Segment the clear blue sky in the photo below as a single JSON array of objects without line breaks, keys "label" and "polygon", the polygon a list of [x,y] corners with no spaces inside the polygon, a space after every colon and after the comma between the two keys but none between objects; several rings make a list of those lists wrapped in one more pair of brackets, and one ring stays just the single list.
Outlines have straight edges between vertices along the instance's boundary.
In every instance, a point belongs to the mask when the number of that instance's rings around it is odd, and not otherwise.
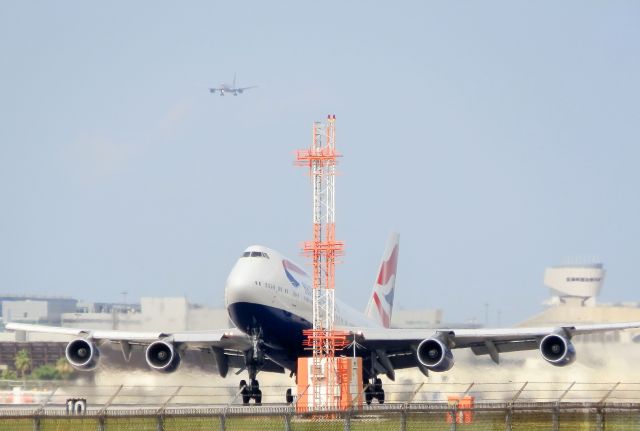
[{"label": "clear blue sky", "polygon": [[[70,295],[89,300],[121,301],[120,291],[129,291],[129,297],[187,295],[191,300],[221,306],[225,277],[241,251],[250,244],[264,244],[296,258],[300,242],[311,237],[310,187],[303,171],[292,166],[293,150],[309,146],[312,122],[332,113],[337,115],[338,145],[344,155],[338,185],[338,237],[347,242],[347,253],[338,271],[338,296],[356,307],[365,306],[388,232],[399,230],[401,241],[396,307],[441,307],[448,321],[484,320],[484,302],[490,303],[492,325],[500,308],[503,323],[514,323],[540,310],[547,293],[542,283],[544,267],[576,258],[599,257],[609,270],[602,301],[640,300],[637,278],[640,211],[640,3],[633,1],[378,2],[29,2],[0,2],[0,292]],[[241,84],[260,86],[237,98],[210,95],[207,88],[232,79],[236,71]]]}]

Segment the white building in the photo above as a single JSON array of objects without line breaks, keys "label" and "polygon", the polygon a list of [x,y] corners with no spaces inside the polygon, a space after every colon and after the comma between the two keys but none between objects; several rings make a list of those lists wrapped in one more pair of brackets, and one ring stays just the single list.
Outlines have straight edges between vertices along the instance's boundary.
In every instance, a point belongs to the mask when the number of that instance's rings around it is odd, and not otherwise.
[{"label": "white building", "polygon": [[137,331],[180,331],[228,328],[232,326],[225,309],[216,309],[204,306],[191,304],[185,297],[142,297],[139,310],[122,308],[114,308],[107,312],[73,313],[66,313],[62,315],[62,326],[93,329],[113,329]]},{"label": "white building", "polygon": [[443,313],[441,309],[425,309],[413,310],[397,309],[392,312],[391,325],[394,328],[422,328],[437,327],[442,324]]},{"label": "white building", "polygon": [[3,322],[15,322],[59,325],[62,313],[71,312],[76,310],[77,302],[75,299],[64,297],[55,297],[31,295],[0,295],[0,316]]}]

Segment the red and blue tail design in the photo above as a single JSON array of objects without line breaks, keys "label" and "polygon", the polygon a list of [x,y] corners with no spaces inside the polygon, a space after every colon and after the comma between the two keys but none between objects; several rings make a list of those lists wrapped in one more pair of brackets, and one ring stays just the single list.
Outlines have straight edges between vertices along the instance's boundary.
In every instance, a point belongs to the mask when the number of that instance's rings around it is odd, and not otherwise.
[{"label": "red and blue tail design", "polygon": [[399,247],[399,235],[396,233],[392,233],[388,241],[373,290],[372,294],[364,314],[371,320],[381,325],[386,328],[390,327],[394,295]]}]

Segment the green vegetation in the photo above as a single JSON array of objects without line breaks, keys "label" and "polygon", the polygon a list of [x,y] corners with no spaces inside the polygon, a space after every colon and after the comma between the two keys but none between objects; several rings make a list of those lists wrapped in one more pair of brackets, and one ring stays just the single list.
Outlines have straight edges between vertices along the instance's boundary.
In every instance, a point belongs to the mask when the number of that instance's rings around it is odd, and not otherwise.
[{"label": "green vegetation", "polygon": [[0,379],[5,380],[15,380],[17,379],[17,375],[15,371],[7,369],[4,369],[0,375]]},{"label": "green vegetation", "polygon": [[55,364],[46,364],[32,369],[32,361],[27,350],[22,348],[16,355],[14,359],[15,371],[7,369],[0,372],[0,380],[16,380],[19,378],[26,382],[26,380],[68,380],[74,371],[72,367],[64,357],[58,359]]},{"label": "green vegetation", "polygon": [[55,367],[58,373],[58,380],[68,380],[74,371],[73,367],[68,362],[65,357],[61,357],[56,361]]},{"label": "green vegetation", "polygon": [[30,370],[31,366],[31,359],[27,350],[23,349],[16,354],[14,363],[15,367],[23,381],[26,379],[26,372]]},{"label": "green vegetation", "polygon": [[46,364],[41,366],[34,369],[30,376],[32,378],[38,380],[59,380],[59,375],[58,371],[54,365],[50,364]]},{"label": "green vegetation", "polygon": [[[160,429],[167,431],[200,431],[221,429],[220,416],[178,416],[164,417],[161,422],[162,428],[157,427],[159,423],[156,415],[147,417],[105,417],[104,422],[104,431],[156,431]],[[285,430],[285,418],[281,416],[233,416],[226,417],[225,430],[233,431]],[[39,426],[40,431],[94,431],[99,428],[99,419],[95,417],[85,416],[83,417],[45,417],[40,419]],[[399,413],[372,412],[368,415],[362,415],[352,419],[350,425],[351,430],[395,431],[400,429],[401,417]],[[406,430],[451,430],[451,424],[447,422],[445,415],[439,412],[418,412],[407,415]],[[346,429],[344,419],[303,418],[295,416],[290,421],[291,431],[342,431]],[[503,431],[507,429],[504,414],[495,412],[479,413],[471,423],[456,425],[458,431]],[[552,417],[549,413],[527,412],[519,412],[518,416],[513,418],[512,429],[532,431],[552,429]],[[607,412],[605,428],[608,431],[621,431],[637,429],[640,418],[640,412]],[[560,414],[559,431],[589,431],[597,429],[597,423],[593,415],[571,414],[564,416]],[[34,431],[34,418],[5,419],[0,416],[0,431]]]},{"label": "green vegetation", "polygon": [[30,378],[37,380],[65,380],[69,378],[73,371],[73,369],[70,365],[65,358],[61,358],[54,364],[46,364],[41,366],[34,369],[30,375]]}]

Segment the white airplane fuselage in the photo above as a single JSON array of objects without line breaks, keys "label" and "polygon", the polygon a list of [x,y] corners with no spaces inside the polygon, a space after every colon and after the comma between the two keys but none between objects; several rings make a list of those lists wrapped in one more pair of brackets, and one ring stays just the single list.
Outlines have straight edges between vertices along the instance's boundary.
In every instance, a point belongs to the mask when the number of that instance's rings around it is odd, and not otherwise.
[{"label": "white airplane fuselage", "polygon": [[[249,334],[256,330],[260,331],[264,342],[269,346],[294,352],[302,350],[302,330],[312,328],[312,281],[301,267],[274,250],[261,246],[252,246],[247,248],[231,270],[225,285],[225,304],[231,319],[237,328]],[[370,320],[362,313],[335,299],[335,327],[345,326],[373,327],[378,325]]]},{"label": "white airplane fuselage", "polygon": [[221,84],[219,88],[217,90],[221,96],[223,96],[228,93],[229,94],[237,95],[243,93],[243,89],[239,88],[236,88],[227,84]]}]

